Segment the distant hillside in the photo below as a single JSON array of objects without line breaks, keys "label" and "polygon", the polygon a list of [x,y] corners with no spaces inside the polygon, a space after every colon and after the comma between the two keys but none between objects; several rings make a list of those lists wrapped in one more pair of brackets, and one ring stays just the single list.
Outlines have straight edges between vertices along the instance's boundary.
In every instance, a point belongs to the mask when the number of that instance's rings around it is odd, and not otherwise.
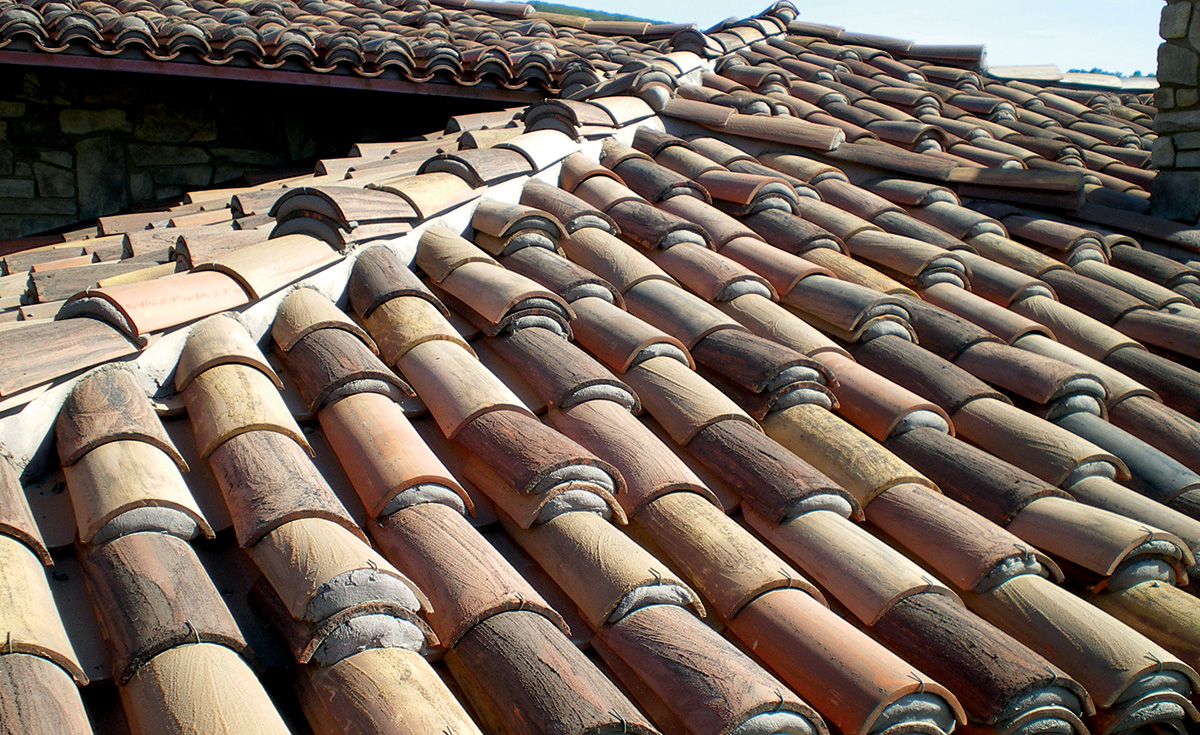
[{"label": "distant hillside", "polygon": [[579,16],[597,20],[618,21],[661,22],[645,18],[628,15],[592,10],[554,3],[540,2],[529,2],[537,11]]}]

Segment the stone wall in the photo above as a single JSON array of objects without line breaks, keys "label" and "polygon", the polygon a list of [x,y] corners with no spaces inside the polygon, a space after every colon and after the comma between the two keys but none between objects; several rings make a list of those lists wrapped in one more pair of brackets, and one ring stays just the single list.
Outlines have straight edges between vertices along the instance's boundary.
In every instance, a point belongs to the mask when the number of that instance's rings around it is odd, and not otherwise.
[{"label": "stone wall", "polygon": [[187,191],[245,182],[244,177],[309,169],[318,157],[344,156],[355,143],[400,139],[441,129],[449,115],[501,108],[497,103],[461,98],[454,99],[258,83],[71,70],[9,68],[0,78],[0,239],[48,231],[152,202],[174,199]]},{"label": "stone wall", "polygon": [[1160,171],[1153,186],[1152,213],[1195,224],[1200,218],[1200,0],[1169,0],[1161,14],[1160,35],[1165,41],[1159,46],[1156,103],[1159,110],[1155,120],[1155,130],[1160,134],[1153,149],[1153,163]]}]

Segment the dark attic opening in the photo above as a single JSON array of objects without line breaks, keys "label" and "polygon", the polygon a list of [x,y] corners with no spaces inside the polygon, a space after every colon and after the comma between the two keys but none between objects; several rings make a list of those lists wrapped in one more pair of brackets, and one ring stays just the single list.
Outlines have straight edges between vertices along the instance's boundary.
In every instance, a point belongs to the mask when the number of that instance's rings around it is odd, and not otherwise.
[{"label": "dark attic opening", "polygon": [[[56,58],[53,66],[10,66],[0,77],[0,238],[15,238],[59,229],[102,216],[177,200],[187,192],[212,188],[244,186],[293,175],[312,174],[319,159],[346,156],[356,144],[404,140],[440,127],[453,115],[502,109],[533,97],[529,92],[453,87],[453,94],[437,92],[439,86],[325,75],[268,72],[228,68],[197,77],[63,67]],[[252,80],[273,74],[287,77],[289,84]],[[405,84],[424,93],[405,92]]]}]

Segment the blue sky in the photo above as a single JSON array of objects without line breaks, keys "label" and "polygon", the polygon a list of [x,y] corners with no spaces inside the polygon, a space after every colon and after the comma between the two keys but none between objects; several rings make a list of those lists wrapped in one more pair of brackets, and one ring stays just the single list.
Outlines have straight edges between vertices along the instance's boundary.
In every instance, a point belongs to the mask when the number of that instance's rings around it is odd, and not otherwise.
[{"label": "blue sky", "polygon": [[[1128,74],[1137,70],[1152,74],[1156,65],[1158,19],[1164,3],[1158,0],[1011,0],[983,2],[976,0],[793,0],[805,20],[843,26],[850,30],[901,37],[923,43],[986,43],[991,65],[1053,63],[1064,69],[1097,67]],[[706,28],[729,16],[742,17],[760,12],[772,0],[724,0],[720,2],[688,0],[603,0],[557,0],[569,4],[669,21],[692,21]]]}]

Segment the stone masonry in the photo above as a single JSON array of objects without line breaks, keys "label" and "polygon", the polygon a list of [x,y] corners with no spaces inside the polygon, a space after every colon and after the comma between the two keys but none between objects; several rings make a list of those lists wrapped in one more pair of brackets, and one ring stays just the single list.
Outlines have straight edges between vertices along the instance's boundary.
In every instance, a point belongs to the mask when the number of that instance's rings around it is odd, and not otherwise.
[{"label": "stone masonry", "polygon": [[45,232],[150,203],[178,198],[184,192],[309,171],[317,158],[344,156],[356,142],[395,140],[431,132],[452,115],[498,108],[498,104],[469,99],[448,99],[294,86],[86,71],[29,68],[0,75],[0,239]]},{"label": "stone masonry", "polygon": [[1161,14],[1160,35],[1164,41],[1159,48],[1157,78],[1160,86],[1156,94],[1157,114],[1154,127],[1159,136],[1153,148],[1153,163],[1160,172],[1153,186],[1152,213],[1190,223],[1200,222],[1200,0],[1169,0]]}]

